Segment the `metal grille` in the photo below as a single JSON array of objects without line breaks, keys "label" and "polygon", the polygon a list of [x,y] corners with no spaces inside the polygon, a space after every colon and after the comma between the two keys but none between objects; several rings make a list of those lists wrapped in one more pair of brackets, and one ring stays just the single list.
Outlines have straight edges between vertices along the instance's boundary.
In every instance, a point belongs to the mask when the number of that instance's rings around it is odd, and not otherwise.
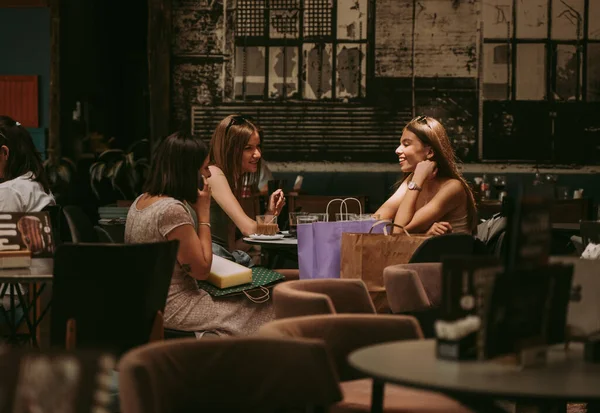
[{"label": "metal grille", "polygon": [[305,16],[304,35],[307,37],[318,37],[331,36],[332,32],[332,0],[305,0]]},{"label": "metal grille", "polygon": [[264,36],[264,22],[265,0],[237,0],[236,30],[237,36],[258,36],[256,37]]},{"label": "metal grille", "polygon": [[299,20],[298,22],[300,12],[298,0],[271,0],[270,5],[270,36],[273,38],[297,38],[299,29]]}]

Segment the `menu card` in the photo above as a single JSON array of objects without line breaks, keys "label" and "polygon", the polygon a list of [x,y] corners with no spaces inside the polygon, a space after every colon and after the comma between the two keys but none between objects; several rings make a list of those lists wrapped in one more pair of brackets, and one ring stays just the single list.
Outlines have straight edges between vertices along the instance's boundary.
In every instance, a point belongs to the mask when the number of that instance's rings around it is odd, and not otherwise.
[{"label": "menu card", "polygon": [[4,212],[0,212],[0,251],[18,251],[27,250],[31,251],[32,258],[48,258],[53,256],[54,246],[54,240],[52,234],[52,228],[49,213],[45,211],[43,212],[20,213]]}]

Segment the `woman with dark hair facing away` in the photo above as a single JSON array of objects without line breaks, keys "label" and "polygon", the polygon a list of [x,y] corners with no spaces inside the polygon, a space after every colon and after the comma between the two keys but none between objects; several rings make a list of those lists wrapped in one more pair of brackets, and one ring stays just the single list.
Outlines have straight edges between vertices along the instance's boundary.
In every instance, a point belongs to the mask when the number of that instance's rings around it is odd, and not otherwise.
[{"label": "woman with dark hair facing away", "polygon": [[445,129],[440,122],[430,117],[419,116],[409,122],[404,129],[396,152],[404,178],[396,191],[377,211],[381,219],[393,219],[394,223],[403,227],[409,232],[439,235],[452,232],[459,233],[472,233],[476,225],[476,208],[472,191],[458,170],[455,155]]},{"label": "woman with dark hair facing away", "polygon": [[[253,333],[263,324],[273,319],[273,311],[270,303],[254,304],[244,296],[214,299],[206,292],[198,288],[196,280],[204,280],[208,277],[212,263],[212,252],[210,214],[211,188],[206,181],[210,177],[208,149],[199,137],[191,136],[179,131],[167,137],[157,147],[153,156],[150,175],[146,183],[145,192],[136,199],[130,208],[126,222],[125,243],[144,243],[178,239],[179,249],[165,308],[165,327],[202,334],[208,332],[220,335],[245,335]],[[186,202],[195,211],[198,221],[197,231],[193,219],[183,202]]]},{"label": "woman with dark hair facing away", "polygon": [[[211,161],[210,170],[211,176],[208,180],[212,188],[214,201],[211,210],[211,220],[213,232],[213,241],[229,250],[233,249],[235,241],[235,226],[245,236],[256,233],[257,223],[253,217],[248,217],[239,202],[243,186],[248,185],[255,187],[258,183],[261,166],[261,129],[250,119],[240,115],[230,115],[223,119],[216,128],[211,141],[210,155]],[[279,215],[285,203],[284,193],[280,189],[271,194],[268,204],[266,215]]]},{"label": "woman with dark hair facing away", "polygon": [[43,166],[40,155],[35,147],[31,136],[27,130],[19,123],[7,116],[0,116],[0,212],[39,212],[46,206],[55,204]]}]

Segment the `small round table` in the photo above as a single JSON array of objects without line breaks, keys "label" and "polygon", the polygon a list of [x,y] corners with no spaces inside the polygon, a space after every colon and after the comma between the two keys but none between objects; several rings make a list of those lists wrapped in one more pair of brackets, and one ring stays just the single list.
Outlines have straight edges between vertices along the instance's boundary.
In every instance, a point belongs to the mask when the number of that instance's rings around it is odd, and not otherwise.
[{"label": "small round table", "polygon": [[600,402],[600,364],[586,363],[583,359],[583,346],[578,343],[571,344],[569,350],[564,350],[564,345],[551,347],[548,351],[547,365],[526,368],[498,361],[450,361],[437,359],[435,348],[435,340],[412,340],[381,344],[362,348],[350,354],[349,363],[358,370],[374,379],[372,412],[381,412],[383,404],[383,384],[387,382],[445,393],[472,407],[482,400],[508,400],[545,406],[570,402]]},{"label": "small round table", "polygon": [[270,268],[281,268],[285,260],[288,259],[297,263],[298,261],[298,242],[297,238],[291,237],[286,237],[276,240],[259,240],[248,237],[244,237],[243,239],[246,243],[254,245],[260,245],[267,253],[268,258],[267,267]]}]

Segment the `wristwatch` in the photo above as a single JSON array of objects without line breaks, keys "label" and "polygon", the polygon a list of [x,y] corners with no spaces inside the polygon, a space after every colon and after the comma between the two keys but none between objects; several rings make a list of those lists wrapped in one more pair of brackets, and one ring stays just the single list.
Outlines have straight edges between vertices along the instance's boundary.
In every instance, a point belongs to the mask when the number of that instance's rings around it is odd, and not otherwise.
[{"label": "wristwatch", "polygon": [[408,189],[410,190],[414,190],[421,191],[422,189],[417,183],[411,180],[411,181],[408,182]]}]

